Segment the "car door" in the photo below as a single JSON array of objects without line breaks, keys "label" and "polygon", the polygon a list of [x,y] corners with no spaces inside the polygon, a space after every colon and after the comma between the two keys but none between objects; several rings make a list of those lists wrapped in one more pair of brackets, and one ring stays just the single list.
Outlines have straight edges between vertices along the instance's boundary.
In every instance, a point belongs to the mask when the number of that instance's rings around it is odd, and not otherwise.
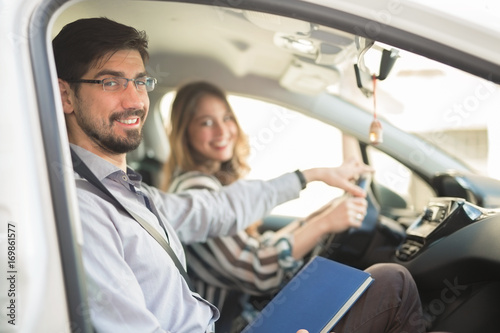
[{"label": "car door", "polygon": [[50,46],[46,40],[51,18],[63,2],[34,0],[6,1],[0,3],[0,36],[2,48],[0,55],[0,72],[5,80],[1,83],[0,96],[3,105],[0,129],[0,170],[3,179],[0,194],[0,214],[1,282],[0,303],[2,307],[0,318],[0,332],[92,332],[86,305],[85,288],[79,251],[82,241],[74,192],[73,172],[69,158],[69,149],[59,100],[57,83]]}]

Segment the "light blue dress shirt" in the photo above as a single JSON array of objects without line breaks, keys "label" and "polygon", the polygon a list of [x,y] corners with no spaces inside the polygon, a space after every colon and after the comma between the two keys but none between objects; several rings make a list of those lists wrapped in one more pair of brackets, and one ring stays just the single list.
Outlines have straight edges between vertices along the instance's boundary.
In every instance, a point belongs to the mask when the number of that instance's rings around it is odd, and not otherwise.
[{"label": "light blue dress shirt", "polygon": [[[191,291],[169,256],[159,244],[133,219],[125,212],[116,208],[104,194],[75,173],[77,191],[84,242],[82,249],[83,262],[86,275],[90,317],[97,332],[125,333],[158,332],[173,332],[199,333],[208,332],[220,315],[217,308]],[[118,200],[154,226],[160,233],[165,234],[156,217],[146,206],[142,196],[131,189],[131,185],[145,193],[154,204],[165,227],[170,245],[185,267],[185,256],[181,243],[205,241],[209,237],[233,234],[266,215],[276,205],[298,197],[301,186],[295,174],[289,173],[269,181],[239,181],[218,192],[206,190],[194,190],[178,195],[165,193],[141,183],[140,175],[128,168],[127,174],[117,167],[80,147],[74,145],[70,146]]]}]

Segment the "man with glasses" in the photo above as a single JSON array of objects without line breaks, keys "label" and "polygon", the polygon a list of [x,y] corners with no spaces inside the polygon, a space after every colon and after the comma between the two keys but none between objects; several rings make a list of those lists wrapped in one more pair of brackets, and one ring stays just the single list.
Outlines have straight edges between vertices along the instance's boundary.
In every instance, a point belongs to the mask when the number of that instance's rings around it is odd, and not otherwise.
[{"label": "man with glasses", "polygon": [[[188,281],[184,276],[185,258],[181,242],[205,241],[209,237],[232,234],[259,219],[280,203],[296,198],[307,182],[317,180],[342,188],[358,196],[363,196],[365,192],[348,181],[367,169],[362,165],[349,171],[336,168],[309,169],[303,172],[289,173],[269,181],[240,181],[217,192],[202,190],[181,196],[164,193],[141,182],[141,177],[126,165],[126,154],[139,146],[142,138],[142,128],[149,110],[148,93],[155,88],[156,80],[148,76],[144,66],[148,58],[146,33],[104,18],[78,20],[65,26],[53,41],[61,98],[70,144],[79,164],[87,166],[91,174],[84,177],[80,170],[75,175],[84,240],[82,249],[91,319],[97,332],[210,332],[219,315],[218,309],[191,290]],[[345,328],[362,322],[365,331],[384,332],[377,327],[389,327],[399,332],[407,330],[410,320],[413,333],[423,331],[422,313],[415,284],[407,271],[395,264],[375,268],[372,272],[376,280],[341,323]],[[160,240],[153,238],[153,234],[160,235]]]}]

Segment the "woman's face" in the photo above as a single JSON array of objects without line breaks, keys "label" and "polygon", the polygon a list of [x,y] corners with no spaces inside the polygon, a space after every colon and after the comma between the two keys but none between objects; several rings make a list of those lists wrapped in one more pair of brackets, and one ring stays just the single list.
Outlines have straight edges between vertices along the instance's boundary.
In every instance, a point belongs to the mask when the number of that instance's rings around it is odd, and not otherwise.
[{"label": "woman's face", "polygon": [[215,96],[209,95],[205,95],[200,100],[196,111],[188,126],[188,139],[191,146],[196,152],[210,161],[222,163],[232,158],[236,141],[238,134],[238,129],[233,115],[224,102]]}]

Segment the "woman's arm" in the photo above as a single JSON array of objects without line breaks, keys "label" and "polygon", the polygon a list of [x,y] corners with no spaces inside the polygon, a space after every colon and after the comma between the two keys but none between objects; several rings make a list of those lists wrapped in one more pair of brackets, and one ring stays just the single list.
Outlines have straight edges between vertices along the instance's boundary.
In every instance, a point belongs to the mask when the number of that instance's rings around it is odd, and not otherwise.
[{"label": "woman's arm", "polygon": [[307,183],[314,181],[321,181],[327,184],[344,190],[352,195],[364,197],[366,194],[364,190],[352,182],[354,180],[362,173],[373,172],[372,168],[362,163],[355,159],[350,159],[349,161],[345,162],[340,167],[335,167],[313,168],[302,171],[306,182]]},{"label": "woman's arm", "polygon": [[293,233],[294,238],[292,256],[297,259],[302,258],[307,254],[321,241],[324,236],[334,233],[342,232],[352,227],[359,228],[366,213],[367,203],[364,197],[350,197],[345,196],[333,201],[319,213],[307,219]]},{"label": "woman's arm", "polygon": [[372,168],[352,158],[338,167],[332,168],[315,168],[306,170],[302,172],[302,182],[322,181],[330,185],[343,189],[351,195],[342,197],[327,204],[314,212],[304,219],[295,221],[277,231],[275,235],[277,238],[286,233],[292,233],[294,237],[293,248],[292,254],[295,259],[300,259],[312,250],[321,240],[325,236],[334,233],[342,232],[351,227],[357,228],[360,227],[364,216],[366,215],[367,203],[365,199],[366,193],[363,189],[351,182],[361,174],[368,172],[374,172]]}]

